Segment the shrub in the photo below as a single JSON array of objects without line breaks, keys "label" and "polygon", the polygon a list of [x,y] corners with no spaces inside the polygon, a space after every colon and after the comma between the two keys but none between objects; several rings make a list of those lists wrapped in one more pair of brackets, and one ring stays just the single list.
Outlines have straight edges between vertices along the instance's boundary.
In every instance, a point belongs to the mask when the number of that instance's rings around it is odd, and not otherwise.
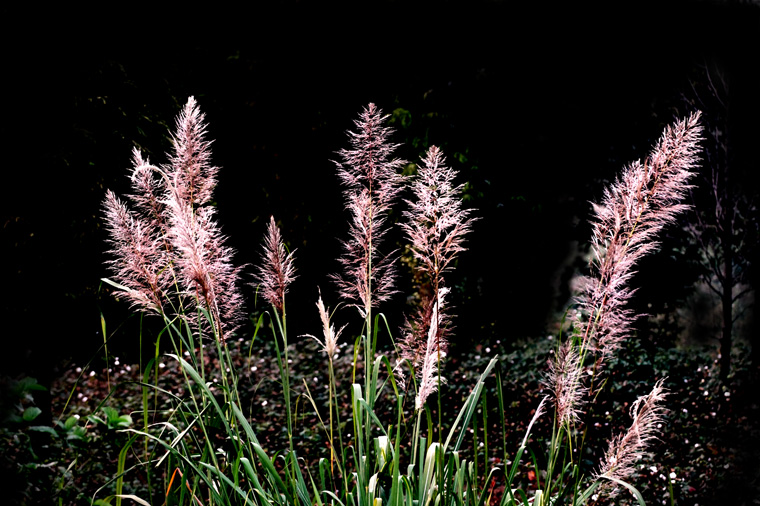
[{"label": "shrub", "polygon": [[[587,440],[582,418],[605,381],[605,365],[629,337],[628,330],[635,315],[625,308],[632,289],[627,285],[638,259],[656,249],[656,234],[686,207],[681,203],[695,164],[699,130],[697,113],[667,129],[646,160],[629,165],[606,192],[595,213],[589,274],[579,284],[578,305],[569,318],[569,331],[560,338],[544,380],[551,393],[536,406],[519,447],[510,460],[504,434],[503,460],[481,474],[476,441],[470,453],[464,444],[470,430],[477,435],[478,422],[488,427],[486,403],[497,404],[503,434],[506,430],[504,400],[500,378],[495,398],[488,401],[484,385],[499,363],[492,357],[466,396],[454,420],[444,420],[441,394],[445,379],[442,368],[453,316],[446,303],[446,272],[453,267],[474,219],[461,205],[461,188],[439,149],[431,146],[411,180],[412,197],[402,227],[409,238],[421,297],[390,357],[377,346],[380,331],[394,335],[378,308],[395,293],[395,253],[383,253],[382,240],[389,227],[389,213],[406,181],[398,174],[405,162],[396,158],[382,112],[371,103],[361,114],[337,165],[351,219],[341,261],[344,271],[332,277],[345,304],[356,309],[364,327],[354,341],[350,392],[339,392],[334,365],[341,335],[321,297],[316,301],[323,328],[316,339],[326,357],[329,393],[324,407],[305,382],[302,394],[320,419],[330,453],[311,468],[298,456],[297,423],[286,300],[288,286],[295,276],[295,254],[286,250],[275,218],[270,219],[255,284],[271,308],[260,316],[255,329],[271,327],[283,404],[287,450],[262,447],[241,395],[240,378],[229,346],[243,319],[240,271],[216,221],[211,199],[219,170],[212,165],[204,118],[192,97],[177,119],[173,150],[166,165],[153,166],[135,150],[133,160],[131,208],[109,190],[104,205],[112,255],[110,284],[138,310],[159,316],[174,352],[168,355],[185,387],[172,391],[160,388],[157,362],[145,367],[141,418],[123,430],[131,436],[121,451],[122,456],[141,440],[140,459],[133,467],[167,469],[158,491],[171,503],[312,505],[451,504],[584,504],[628,490],[643,504],[642,496],[628,480],[665,414],[663,382],[657,380],[650,393],[632,402],[630,429],[612,437],[603,460],[590,468],[580,458]],[[532,427],[547,426],[551,433],[544,453],[530,449]],[[120,457],[113,498],[136,497],[124,488],[125,459]],[[544,414],[554,410],[553,421],[547,425]],[[116,412],[107,423],[123,423]],[[429,405],[437,392],[437,409]],[[528,473],[527,486],[518,471]],[[529,456],[533,466],[521,465]]]}]

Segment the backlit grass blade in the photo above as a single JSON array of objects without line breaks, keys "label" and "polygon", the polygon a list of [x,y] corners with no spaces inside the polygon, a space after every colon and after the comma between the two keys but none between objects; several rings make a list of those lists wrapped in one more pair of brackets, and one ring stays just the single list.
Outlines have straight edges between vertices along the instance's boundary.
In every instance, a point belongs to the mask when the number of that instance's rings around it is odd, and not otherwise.
[{"label": "backlit grass blade", "polygon": [[[477,407],[477,402],[482,391],[485,380],[497,362],[499,356],[495,356],[489,363],[471,392],[451,428],[443,448],[447,450],[452,439],[457,432],[456,430],[461,421],[463,427],[468,427],[472,416]],[[460,430],[456,443],[453,449],[455,452],[459,450],[466,434],[466,430]]]}]

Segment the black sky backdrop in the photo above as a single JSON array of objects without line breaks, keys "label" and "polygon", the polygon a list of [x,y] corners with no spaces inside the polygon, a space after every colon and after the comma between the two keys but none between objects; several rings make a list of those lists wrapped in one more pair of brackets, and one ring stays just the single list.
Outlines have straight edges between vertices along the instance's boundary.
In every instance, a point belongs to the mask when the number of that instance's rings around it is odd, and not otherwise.
[{"label": "black sky backdrop", "polygon": [[[135,322],[124,303],[116,303],[98,283],[107,273],[101,206],[106,187],[126,195],[131,147],[137,145],[155,163],[164,163],[175,116],[190,94],[196,97],[208,120],[214,163],[222,167],[216,195],[219,220],[241,263],[256,264],[267,217],[274,214],[290,247],[295,249],[300,277],[292,287],[289,304],[293,333],[316,332],[318,321],[313,305],[319,285],[331,307],[338,302],[326,275],[335,272],[347,218],[333,162],[361,108],[373,101],[393,117],[399,156],[414,162],[429,144],[439,145],[467,183],[467,203],[480,218],[456,273],[450,275],[457,312],[458,343],[541,335],[567,301],[566,280],[572,271],[573,245],[588,240],[590,204],[625,163],[644,157],[667,123],[689,111],[683,100],[704,64],[722,69],[731,81],[730,131],[736,173],[755,189],[760,138],[759,117],[760,10],[747,2],[699,2],[624,2],[612,7],[500,2],[370,3],[360,8],[286,1],[267,7],[226,8],[218,5],[158,12],[137,7],[105,13],[58,11],[32,12],[3,7],[3,19],[20,30],[3,34],[4,80],[2,239],[3,370],[9,374],[28,373],[46,379],[71,358],[81,363],[99,352],[101,310],[111,331],[123,324],[110,343],[115,353],[135,354]],[[688,285],[688,272],[681,278],[667,258],[657,268],[671,271],[658,290],[677,294]],[[405,309],[403,297],[384,311],[397,323]],[[345,321],[358,319],[348,310],[338,316]]]}]

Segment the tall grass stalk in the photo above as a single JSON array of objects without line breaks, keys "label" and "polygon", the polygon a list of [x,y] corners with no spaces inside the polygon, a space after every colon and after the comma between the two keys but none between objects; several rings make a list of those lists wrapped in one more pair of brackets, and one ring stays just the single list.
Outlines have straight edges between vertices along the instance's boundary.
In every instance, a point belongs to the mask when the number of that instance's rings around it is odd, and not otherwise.
[{"label": "tall grass stalk", "polygon": [[[615,353],[630,336],[630,327],[636,316],[625,306],[633,291],[628,285],[638,260],[657,249],[656,235],[688,207],[683,202],[698,161],[698,145],[700,139],[699,112],[666,129],[645,162],[637,161],[626,167],[616,181],[606,189],[601,204],[594,206],[594,214],[590,274],[581,279],[577,310],[572,320],[572,332],[559,346],[551,363],[547,383],[552,392],[555,409],[553,433],[549,452],[546,485],[542,496],[551,497],[553,480],[564,481],[564,465],[577,467],[578,463],[573,461],[572,448],[578,448],[581,454],[584,439],[574,443],[574,429],[581,420],[584,406],[592,402],[601,387],[594,388],[594,383],[602,373],[605,361]],[[638,492],[626,482],[631,470],[629,459],[635,461],[641,457],[663,412],[661,404],[665,397],[659,381],[648,396],[640,397],[634,406],[643,405],[643,412],[632,412],[634,423],[628,436],[618,436],[611,442],[605,462],[594,476],[594,483],[588,490],[599,488],[600,492],[614,493],[618,484],[628,488],[636,496]],[[591,377],[588,386],[584,381],[589,372]],[[627,465],[620,464],[625,452]],[[554,475],[560,462],[560,472]],[[638,444],[629,443],[634,438]]]},{"label": "tall grass stalk", "polygon": [[[304,394],[317,414],[329,444],[329,455],[312,470],[297,457],[296,414],[292,402],[298,388],[291,377],[285,296],[295,276],[293,252],[287,251],[274,218],[270,218],[264,240],[263,257],[253,284],[272,309],[268,312],[282,391],[288,444],[286,452],[263,448],[248,418],[228,340],[241,329],[242,297],[238,288],[240,272],[215,220],[212,193],[220,170],[212,166],[204,119],[192,97],[178,117],[168,164],[156,167],[134,151],[130,206],[108,191],[104,204],[111,256],[112,286],[139,311],[159,316],[164,326],[156,337],[154,357],[144,366],[142,427],[126,429],[131,437],[120,453],[117,476],[102,488],[115,486],[115,499],[144,500],[126,490],[125,472],[163,468],[163,487],[148,494],[168,504],[231,504],[291,506],[454,506],[579,504],[626,489],[642,503],[642,496],[628,481],[631,469],[645,451],[665,413],[662,381],[633,404],[631,429],[614,437],[596,471],[579,461],[590,427],[582,425],[600,388],[592,383],[603,375],[603,365],[628,337],[634,316],[624,305],[632,292],[628,285],[638,258],[655,250],[654,236],[681,212],[699,138],[698,114],[667,129],[645,162],[629,165],[595,208],[590,274],[581,281],[577,312],[572,314],[570,331],[560,342],[549,365],[546,382],[551,394],[538,402],[520,445],[512,454],[507,445],[507,414],[498,357],[493,358],[478,378],[454,420],[446,427],[441,393],[445,385],[447,339],[453,331],[445,274],[453,268],[475,220],[461,204],[461,186],[455,185],[456,171],[446,167],[442,151],[432,146],[422,158],[410,183],[398,175],[406,162],[396,158],[382,111],[372,104],[363,110],[349,135],[350,149],[340,151],[338,170],[351,219],[341,261],[343,272],[333,276],[340,297],[360,314],[362,329],[355,341],[349,414],[342,410],[334,360],[340,353],[337,343],[346,326],[337,329],[320,293],[317,305],[323,337],[314,337],[327,357],[327,406],[320,406],[304,381]],[[379,308],[395,293],[394,253],[380,254],[391,210],[401,189],[408,184],[412,191],[401,226],[411,245],[417,277],[429,286],[397,338],[398,354],[390,358],[376,347],[380,330],[393,334]],[[162,374],[181,375],[186,392],[167,391],[158,385]],[[488,437],[489,406],[498,405],[501,442]],[[534,429],[553,406],[550,435],[534,435]],[[139,437],[144,441],[141,461],[128,465],[131,447]],[[496,403],[488,400],[485,385],[496,368]],[[503,465],[489,466],[490,449],[500,444]],[[439,399],[435,424],[427,399],[436,391]],[[545,441],[544,454],[533,451],[532,437]],[[523,490],[524,473],[533,473],[534,484]],[[163,336],[173,352],[161,357]],[[472,444],[471,458],[464,458],[465,445]],[[493,496],[498,484],[504,486],[502,497]],[[253,338],[263,326],[259,317]],[[355,379],[361,366],[364,379]]]},{"label": "tall grass stalk", "polygon": [[[344,254],[340,260],[345,272],[333,276],[341,296],[363,316],[362,344],[364,359],[364,385],[363,396],[370,409],[374,408],[377,393],[373,386],[373,379],[378,373],[374,369],[378,328],[373,321],[373,308],[390,298],[395,291],[394,253],[382,255],[379,248],[387,231],[386,221],[388,212],[401,188],[399,172],[405,162],[392,156],[397,146],[389,142],[391,130],[384,125],[386,118],[374,104],[369,104],[355,122],[356,131],[349,132],[350,149],[344,149],[339,152],[342,161],[337,163],[339,177],[344,187],[344,195],[351,218],[349,225],[349,239],[344,242]],[[355,437],[364,436],[364,441],[356,448],[361,449],[370,447],[370,411],[366,411],[362,423],[355,426]]]}]

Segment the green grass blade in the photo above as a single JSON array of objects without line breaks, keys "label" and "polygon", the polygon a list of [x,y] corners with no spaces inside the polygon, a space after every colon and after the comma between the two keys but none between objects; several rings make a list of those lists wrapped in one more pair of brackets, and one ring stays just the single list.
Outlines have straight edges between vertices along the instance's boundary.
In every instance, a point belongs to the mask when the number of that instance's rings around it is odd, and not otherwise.
[{"label": "green grass blade", "polygon": [[265,491],[260,482],[257,475],[254,470],[250,460],[245,457],[241,457],[240,461],[244,468],[246,474],[253,484],[254,490],[261,498],[265,504],[270,504],[274,502],[270,495]]},{"label": "green grass blade", "polygon": [[295,488],[298,496],[303,506],[311,506],[312,502],[304,478],[297,460],[295,452],[290,452],[288,456],[290,457],[292,469],[295,471],[296,479]]},{"label": "green grass blade", "polygon": [[169,354],[167,355],[178,361],[187,373],[196,383],[203,392],[205,397],[211,402],[223,423],[224,423],[227,434],[233,434],[228,422],[226,414],[217,401],[215,397],[197,371],[186,361],[183,358],[173,354]]},{"label": "green grass blade", "polygon": [[117,464],[117,473],[119,477],[116,482],[116,502],[117,506],[121,506],[121,502],[123,487],[123,478],[127,452],[139,435],[135,435],[131,436],[127,442],[120,451]]},{"label": "green grass blade", "polygon": [[289,490],[279,475],[273,463],[266,454],[259,444],[254,443],[253,448],[256,453],[270,480],[286,498],[288,503],[295,506],[295,502]]},{"label": "green grass blade", "polygon": [[[323,490],[323,493],[329,496],[335,500],[338,504],[340,506],[345,506],[344,502],[339,499],[334,493],[328,490]],[[353,504],[353,500],[349,500],[347,504],[352,505]],[[349,496],[353,495],[349,493]]]},{"label": "green grass blade", "polygon": [[393,466],[392,481],[389,506],[399,506],[400,483],[400,436],[403,411],[403,398],[400,396],[397,397],[397,410],[398,416],[397,420],[395,446],[393,444]]},{"label": "green grass blade", "polygon": [[623,486],[629,490],[634,496],[638,502],[640,506],[647,506],[640,492],[632,485],[626,482],[616,478],[607,476],[602,476],[599,478],[603,478],[611,481],[615,483]]},{"label": "green grass blade", "polygon": [[243,429],[250,442],[257,444],[260,444],[250,424],[238,406],[232,401],[230,404],[232,410],[240,425]]},{"label": "green grass blade", "polygon": [[245,493],[241,488],[237,486],[217,467],[209,464],[205,462],[199,462],[199,464],[216,475],[217,477],[225,483],[239,496],[244,500],[247,505],[255,506],[253,502],[251,501],[249,493]]},{"label": "green grass blade", "polygon": [[[485,380],[499,359],[496,355],[490,362],[480,377],[478,381],[468,397],[465,403],[451,428],[448,436],[444,445],[444,449],[448,449],[451,440],[456,433],[457,428],[460,422],[462,422],[462,427],[468,427],[472,416],[477,406],[477,401],[481,393]],[[466,430],[459,430],[459,435],[456,443],[453,449],[458,452],[466,434]]]}]

